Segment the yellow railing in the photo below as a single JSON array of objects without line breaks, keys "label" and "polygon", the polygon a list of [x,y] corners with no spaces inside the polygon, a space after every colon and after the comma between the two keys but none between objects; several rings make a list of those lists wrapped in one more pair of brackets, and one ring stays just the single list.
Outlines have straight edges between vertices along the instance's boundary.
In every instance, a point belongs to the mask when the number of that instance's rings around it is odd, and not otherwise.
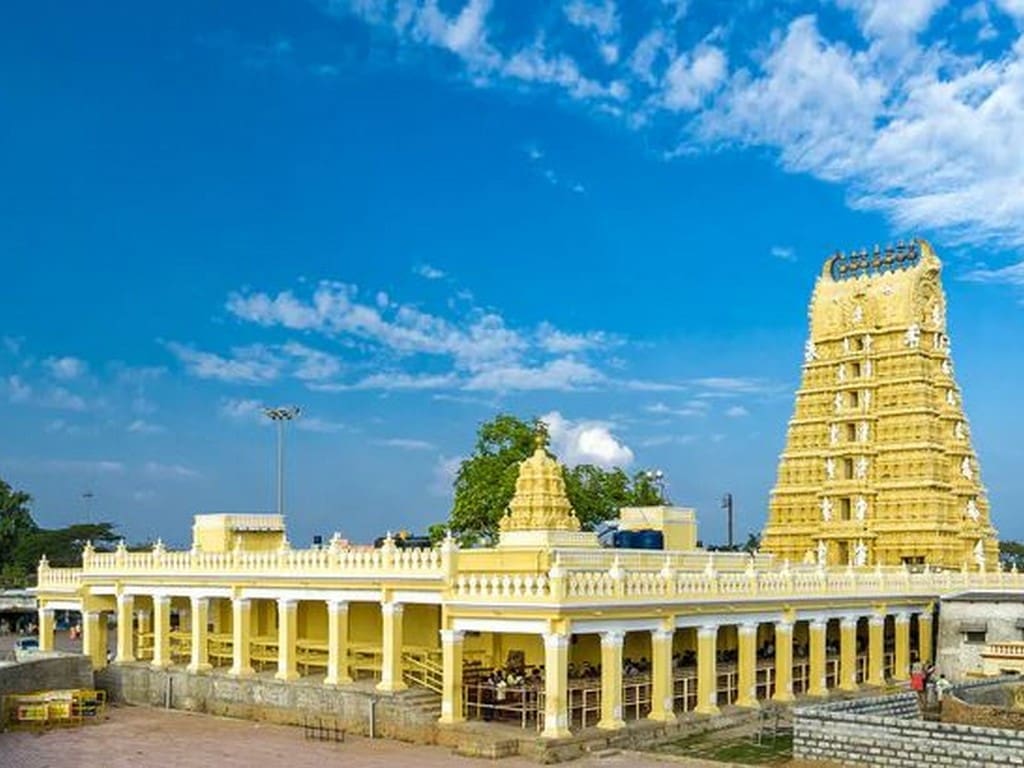
[{"label": "yellow railing", "polygon": [[77,591],[81,584],[82,568],[51,568],[43,562],[39,566],[37,587],[41,590],[51,591]]},{"label": "yellow railing", "polygon": [[403,652],[402,656],[403,670],[403,678],[407,683],[426,688],[439,694],[443,693],[443,666],[439,663],[420,653]]},{"label": "yellow railing", "polygon": [[1014,641],[988,643],[981,655],[985,656],[1005,658],[1024,659],[1024,642]]}]

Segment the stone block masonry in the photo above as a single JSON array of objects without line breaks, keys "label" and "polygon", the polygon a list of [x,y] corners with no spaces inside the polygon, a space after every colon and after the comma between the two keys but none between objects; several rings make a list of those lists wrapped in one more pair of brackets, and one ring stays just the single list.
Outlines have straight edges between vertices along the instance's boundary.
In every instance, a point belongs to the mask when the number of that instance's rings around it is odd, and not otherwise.
[{"label": "stone block masonry", "polygon": [[62,689],[88,689],[94,686],[94,678],[91,664],[88,658],[77,655],[42,656],[14,664],[0,666],[0,697],[9,694]]},{"label": "stone block masonry", "polygon": [[301,725],[306,718],[314,717],[352,733],[369,735],[372,729],[375,736],[427,744],[436,743],[438,729],[436,723],[437,713],[425,711],[405,700],[402,694],[384,695],[357,687],[331,688],[318,683],[304,684],[259,677],[240,679],[217,673],[191,673],[183,669],[155,669],[145,664],[112,665],[96,674],[97,685],[105,690],[112,701],[141,705],[157,706],[288,725]]},{"label": "stone block masonry", "polygon": [[796,709],[794,713],[794,757],[803,760],[816,760],[884,767],[943,766],[950,768],[986,768],[998,766],[1024,766],[1024,733],[991,728],[922,721],[914,692]]}]

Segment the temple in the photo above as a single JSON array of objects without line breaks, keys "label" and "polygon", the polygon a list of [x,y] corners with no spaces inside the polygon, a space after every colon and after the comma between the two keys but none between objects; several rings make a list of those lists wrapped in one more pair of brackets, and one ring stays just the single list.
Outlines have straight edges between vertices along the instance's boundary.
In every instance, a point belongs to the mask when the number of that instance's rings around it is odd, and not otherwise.
[{"label": "temple", "polygon": [[920,239],[907,245],[828,258],[814,290],[809,309],[810,335],[806,345],[803,372],[762,539],[762,550],[793,561],[856,566],[909,564],[983,569],[997,565],[998,546],[960,392],[955,380],[946,323],[946,302],[940,279],[941,264],[928,243]]},{"label": "temple", "polygon": [[81,569],[38,567],[40,647],[51,648],[56,611],[81,611],[84,650],[98,670],[108,666],[108,646],[113,646],[112,673],[149,676],[148,691],[175,691],[213,712],[216,696],[238,697],[243,686],[278,686],[256,698],[282,701],[301,688],[303,707],[349,691],[372,691],[375,697],[400,697],[409,686],[437,697],[440,728],[458,728],[466,719],[505,722],[556,740],[592,726],[610,732],[640,720],[670,723],[682,714],[713,715],[726,705],[745,708],[908,680],[911,662],[934,660],[934,615],[941,597],[957,592],[996,593],[1024,590],[1024,576],[998,570],[995,536],[950,361],[938,261],[926,243],[829,260],[814,292],[806,363],[760,554],[700,550],[692,510],[664,507],[622,510],[622,527],[650,529],[665,545],[660,550],[601,547],[594,532],[583,530],[566,494],[563,470],[539,431],[534,453],[520,464],[516,488],[494,548],[460,548],[450,536],[433,549],[407,549],[389,536],[380,547],[353,546],[335,536],[326,547],[293,548],[279,515],[197,515],[190,549],[170,552],[159,542],[148,552],[85,550]]}]

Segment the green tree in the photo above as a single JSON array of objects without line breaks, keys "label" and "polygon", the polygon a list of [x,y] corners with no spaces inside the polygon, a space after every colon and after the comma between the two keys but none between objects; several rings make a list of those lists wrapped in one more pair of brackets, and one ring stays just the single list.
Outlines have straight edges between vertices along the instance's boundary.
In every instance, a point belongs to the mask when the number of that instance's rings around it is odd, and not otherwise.
[{"label": "green tree", "polygon": [[1007,541],[999,541],[1000,560],[1008,566],[1016,566],[1018,570],[1024,570],[1024,543],[1011,540]]},{"label": "green tree", "polygon": [[15,566],[15,550],[24,537],[37,531],[38,527],[32,517],[29,508],[31,500],[30,494],[20,491],[16,491],[6,482],[0,479],[0,569]]},{"label": "green tree", "polygon": [[[529,423],[509,414],[501,414],[480,426],[473,454],[462,462],[454,483],[454,501],[448,524],[453,533],[464,542],[492,541],[496,538],[499,522],[514,495],[519,463],[534,452],[537,422]],[[563,469],[568,498],[583,526],[588,529],[605,520],[616,518],[621,507],[667,503],[657,482],[645,472],[637,472],[632,478],[619,468],[608,470],[589,464]],[[439,534],[441,529],[431,527]]]}]

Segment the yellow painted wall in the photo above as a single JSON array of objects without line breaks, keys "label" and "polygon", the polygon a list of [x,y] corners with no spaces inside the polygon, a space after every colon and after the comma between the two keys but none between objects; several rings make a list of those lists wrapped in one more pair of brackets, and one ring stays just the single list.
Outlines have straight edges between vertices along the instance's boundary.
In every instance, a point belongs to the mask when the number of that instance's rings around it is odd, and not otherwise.
[{"label": "yellow painted wall", "polygon": [[299,601],[297,608],[297,636],[302,639],[322,642],[326,642],[328,638],[327,613],[326,601]]},{"label": "yellow painted wall", "polygon": [[356,643],[367,643],[380,644],[382,636],[382,624],[380,603],[369,603],[353,602],[349,604],[350,641]]},{"label": "yellow painted wall", "polygon": [[440,606],[434,605],[407,604],[404,609],[403,626],[403,644],[409,646],[415,646],[440,649],[440,625],[441,611]]}]

